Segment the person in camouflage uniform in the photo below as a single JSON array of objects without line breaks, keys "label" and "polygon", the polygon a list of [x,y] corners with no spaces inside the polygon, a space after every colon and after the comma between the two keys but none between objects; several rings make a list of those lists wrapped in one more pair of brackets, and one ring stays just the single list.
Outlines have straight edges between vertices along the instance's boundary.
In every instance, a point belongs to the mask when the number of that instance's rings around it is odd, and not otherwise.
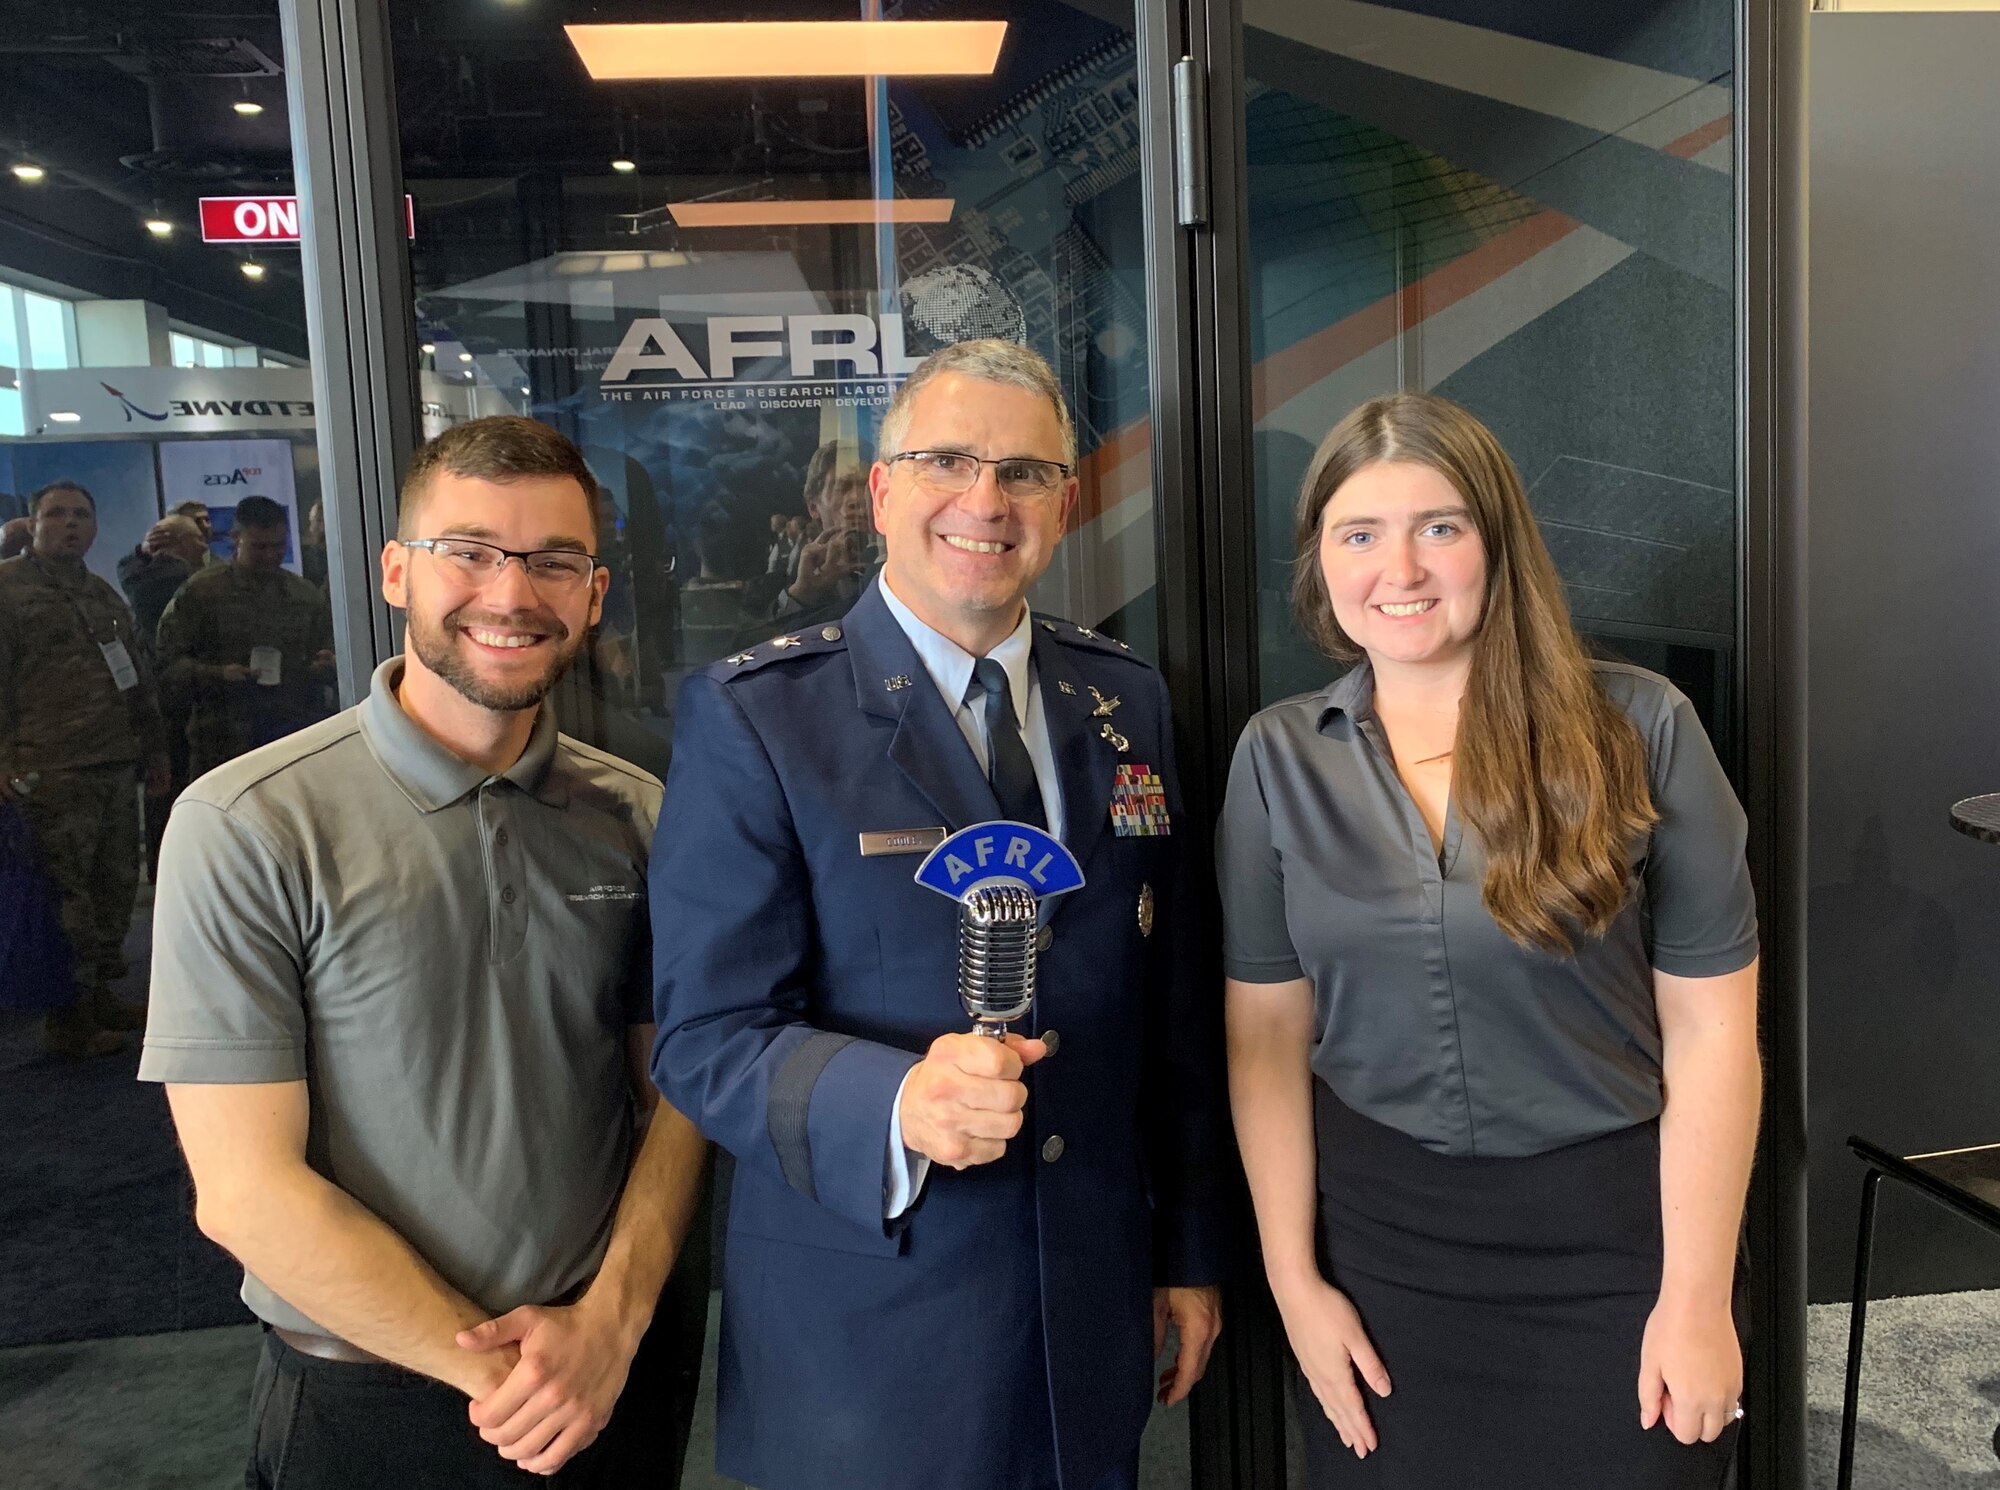
[{"label": "person in camouflage uniform", "polygon": [[[208,551],[199,526],[190,515],[168,515],[155,523],[137,549],[118,561],[119,582],[131,606],[150,673],[158,678],[158,661],[154,649],[160,618],[182,584],[205,563]],[[189,783],[185,710],[175,713],[170,697],[162,696],[161,703],[167,729],[171,782],[167,795],[148,799],[145,817],[146,861],[149,879],[157,882],[157,865],[166,822],[178,792]]]},{"label": "person in camouflage uniform", "polygon": [[33,543],[27,553],[0,563],[0,800],[16,802],[35,839],[42,864],[60,895],[62,925],[74,952],[77,999],[45,1020],[44,1040],[53,1053],[72,1058],[107,1053],[123,1045],[117,1031],[140,1028],[144,1012],[114,1000],[109,986],[126,971],[123,949],[135,903],[141,851],[135,780],[143,766],[149,792],[164,793],[168,775],[164,728],[129,609],[114,588],[83,565],[97,531],[94,499],[75,483],[59,481],[32,497]]},{"label": "person in camouflage uniform", "polygon": [[326,692],[336,674],[327,598],[313,585],[283,568],[289,529],[287,510],[270,498],[245,497],[235,509],[233,561],[206,567],[187,580],[161,617],[156,643],[163,689],[172,705],[188,708],[189,776],[194,779],[227,761],[328,715]]}]

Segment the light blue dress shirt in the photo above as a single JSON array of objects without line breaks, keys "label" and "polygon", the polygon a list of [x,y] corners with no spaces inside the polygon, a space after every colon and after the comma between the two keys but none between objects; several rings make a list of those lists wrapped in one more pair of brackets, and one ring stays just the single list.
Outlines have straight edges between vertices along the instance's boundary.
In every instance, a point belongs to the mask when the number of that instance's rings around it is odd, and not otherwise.
[{"label": "light blue dress shirt", "polygon": [[[1006,672],[1016,718],[1021,721],[1023,741],[1040,787],[1049,832],[1060,840],[1064,827],[1063,804],[1041,692],[1032,657],[1032,616],[1024,603],[1019,623],[1011,634],[988,653]],[[984,775],[988,772],[989,750],[983,707],[969,706],[965,698],[978,659],[921,620],[896,596],[884,572],[879,586],[886,605],[909,639],[933,684],[937,687]],[[884,1217],[893,1220],[912,1205],[927,1176],[931,1160],[906,1148],[902,1141],[899,1086],[891,1112],[885,1165]]]}]

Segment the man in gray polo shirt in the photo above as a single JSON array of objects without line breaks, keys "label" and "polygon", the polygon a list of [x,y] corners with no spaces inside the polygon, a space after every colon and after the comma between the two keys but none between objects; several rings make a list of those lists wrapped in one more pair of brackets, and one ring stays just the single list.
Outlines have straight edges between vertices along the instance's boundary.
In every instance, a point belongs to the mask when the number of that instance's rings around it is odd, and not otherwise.
[{"label": "man in gray polo shirt", "polygon": [[192,784],[173,813],[162,854],[151,1007],[140,1077],[164,1083],[195,1182],[199,1226],[245,1265],[244,1300],[268,1326],[256,1387],[250,1485],[293,1489],[518,1485],[524,1468],[584,1487],[672,1483],[671,1449],[651,1429],[674,1412],[658,1364],[640,1343],[696,1202],[704,1149],[691,1124],[658,1099],[646,1075],[651,1030],[645,873],[661,785],[646,773],[560,734],[543,699],[597,621],[609,576],[596,562],[591,477],[574,445],[546,426],[507,416],[457,426],[417,452],[403,490],[399,534],[381,556],[385,597],[408,612],[408,654],[381,666],[362,705],[233,761]]}]

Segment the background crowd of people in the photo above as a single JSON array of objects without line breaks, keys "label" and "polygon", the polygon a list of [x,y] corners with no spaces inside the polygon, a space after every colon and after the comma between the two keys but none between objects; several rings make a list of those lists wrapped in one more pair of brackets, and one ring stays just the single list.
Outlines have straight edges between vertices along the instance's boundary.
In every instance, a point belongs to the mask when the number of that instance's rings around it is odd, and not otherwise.
[{"label": "background crowd of people", "polygon": [[[159,519],[117,563],[118,588],[85,566],[98,535],[95,497],[82,485],[65,479],[40,488],[0,540],[0,810],[19,813],[72,954],[70,969],[48,963],[9,979],[8,1003],[42,1011],[44,1045],[54,1056],[75,1059],[112,1053],[143,1023],[142,1010],[115,997],[143,865],[152,877],[168,812],[182,787],[209,769],[333,712],[335,675],[321,507],[314,503],[297,551],[302,575],[285,567],[294,543],[290,513],[280,502],[254,494],[238,500],[227,536],[218,543],[206,504],[186,501]],[[145,787],[143,819],[136,805],[139,784]]]}]

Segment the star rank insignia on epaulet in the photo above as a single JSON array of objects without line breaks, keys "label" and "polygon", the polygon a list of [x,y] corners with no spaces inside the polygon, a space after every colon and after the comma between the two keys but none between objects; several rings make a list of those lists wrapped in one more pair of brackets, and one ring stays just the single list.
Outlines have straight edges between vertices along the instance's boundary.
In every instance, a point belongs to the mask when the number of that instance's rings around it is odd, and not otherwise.
[{"label": "star rank insignia on epaulet", "polygon": [[1042,628],[1061,641],[1111,655],[1124,655],[1137,658],[1129,644],[1092,627],[1079,625],[1062,619],[1037,615],[1036,619]]},{"label": "star rank insignia on epaulet", "polygon": [[782,633],[752,647],[728,655],[711,665],[711,672],[724,679],[750,674],[779,659],[808,657],[828,652],[844,639],[842,628],[836,624],[828,624],[815,629],[798,633]]}]

